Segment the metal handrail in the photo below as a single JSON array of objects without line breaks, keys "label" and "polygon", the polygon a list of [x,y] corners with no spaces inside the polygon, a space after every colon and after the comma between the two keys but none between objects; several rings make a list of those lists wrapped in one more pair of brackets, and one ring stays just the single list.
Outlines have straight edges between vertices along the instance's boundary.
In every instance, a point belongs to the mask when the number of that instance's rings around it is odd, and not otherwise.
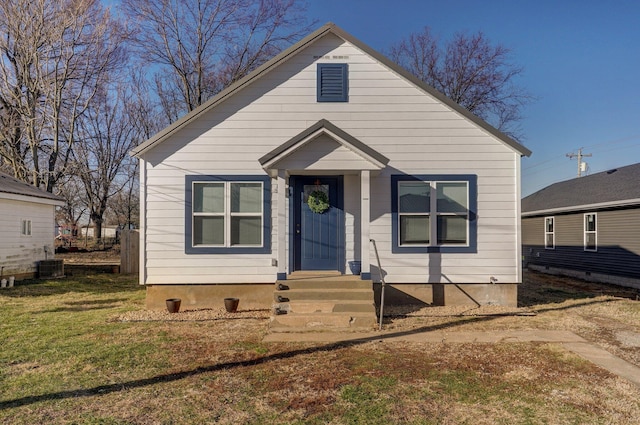
[{"label": "metal handrail", "polygon": [[378,269],[380,277],[381,285],[381,295],[379,319],[379,330],[382,330],[383,316],[384,307],[385,289],[386,284],[384,279],[384,275],[381,267],[380,260],[377,248],[376,242],[374,239],[370,239],[370,242],[373,243],[374,250],[377,262]]}]

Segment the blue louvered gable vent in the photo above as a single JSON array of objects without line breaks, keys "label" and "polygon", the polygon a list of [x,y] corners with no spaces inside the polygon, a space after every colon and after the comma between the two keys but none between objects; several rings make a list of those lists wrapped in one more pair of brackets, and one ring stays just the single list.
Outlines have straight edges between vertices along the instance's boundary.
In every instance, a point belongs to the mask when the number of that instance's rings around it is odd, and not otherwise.
[{"label": "blue louvered gable vent", "polygon": [[348,102],[348,71],[347,64],[317,64],[317,102]]}]

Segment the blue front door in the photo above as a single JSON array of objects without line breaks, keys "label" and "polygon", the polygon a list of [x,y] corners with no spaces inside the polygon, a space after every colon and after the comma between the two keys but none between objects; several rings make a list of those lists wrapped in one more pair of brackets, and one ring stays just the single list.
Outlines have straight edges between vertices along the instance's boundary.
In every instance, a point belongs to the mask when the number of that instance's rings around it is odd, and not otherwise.
[{"label": "blue front door", "polygon": [[[293,189],[293,254],[294,270],[338,270],[344,273],[344,224],[343,201],[343,182],[342,177],[330,177],[322,176],[314,177],[292,176],[290,184]],[[311,203],[315,208],[309,206],[309,196],[321,202]],[[328,204],[322,209],[325,199]]]}]

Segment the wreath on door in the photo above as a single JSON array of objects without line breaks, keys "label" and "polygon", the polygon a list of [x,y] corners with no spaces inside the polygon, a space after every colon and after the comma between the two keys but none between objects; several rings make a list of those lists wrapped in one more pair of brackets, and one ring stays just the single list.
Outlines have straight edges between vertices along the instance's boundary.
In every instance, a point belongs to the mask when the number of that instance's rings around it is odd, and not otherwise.
[{"label": "wreath on door", "polygon": [[309,194],[308,198],[307,203],[311,211],[315,213],[321,214],[328,210],[330,206],[328,196],[324,191],[320,190],[315,190]]}]

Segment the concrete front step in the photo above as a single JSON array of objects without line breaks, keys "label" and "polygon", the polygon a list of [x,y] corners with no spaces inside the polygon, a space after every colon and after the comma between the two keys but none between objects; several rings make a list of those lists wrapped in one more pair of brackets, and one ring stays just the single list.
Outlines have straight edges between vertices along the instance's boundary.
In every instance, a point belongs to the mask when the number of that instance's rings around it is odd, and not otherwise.
[{"label": "concrete front step", "polygon": [[328,278],[322,278],[286,280],[278,280],[276,283],[276,289],[281,290],[301,290],[313,288],[314,289],[348,289],[353,290],[357,289],[364,290],[366,289],[371,290],[373,286],[372,280],[366,280],[354,279],[350,277],[344,278],[346,277],[337,278],[332,277]]},{"label": "concrete front step", "polygon": [[337,330],[341,329],[362,330],[369,330],[375,328],[377,322],[375,314],[357,313],[311,313],[306,314],[300,313],[290,313],[282,315],[276,315],[271,318],[270,329],[273,332],[300,332],[318,330]]},{"label": "concrete front step", "polygon": [[371,313],[375,314],[375,306],[371,299],[365,300],[346,301],[338,300],[329,300],[315,301],[311,300],[284,302],[276,303],[276,307],[289,313],[329,313],[333,312],[340,313]]},{"label": "concrete front step", "polygon": [[311,300],[341,300],[358,301],[363,300],[368,301],[372,301],[373,292],[372,288],[364,289],[346,289],[342,288],[336,289],[323,289],[314,287],[314,288],[305,289],[275,290],[274,296],[275,301],[279,301],[281,299],[298,300],[302,301]]},{"label": "concrete front step", "polygon": [[285,280],[280,280],[276,282],[274,294],[274,313],[270,325],[271,332],[292,332],[360,330],[369,330],[376,327],[377,319],[374,300],[373,284],[371,280],[361,280],[359,276],[343,275],[338,272],[311,271],[307,272],[294,272]]}]

